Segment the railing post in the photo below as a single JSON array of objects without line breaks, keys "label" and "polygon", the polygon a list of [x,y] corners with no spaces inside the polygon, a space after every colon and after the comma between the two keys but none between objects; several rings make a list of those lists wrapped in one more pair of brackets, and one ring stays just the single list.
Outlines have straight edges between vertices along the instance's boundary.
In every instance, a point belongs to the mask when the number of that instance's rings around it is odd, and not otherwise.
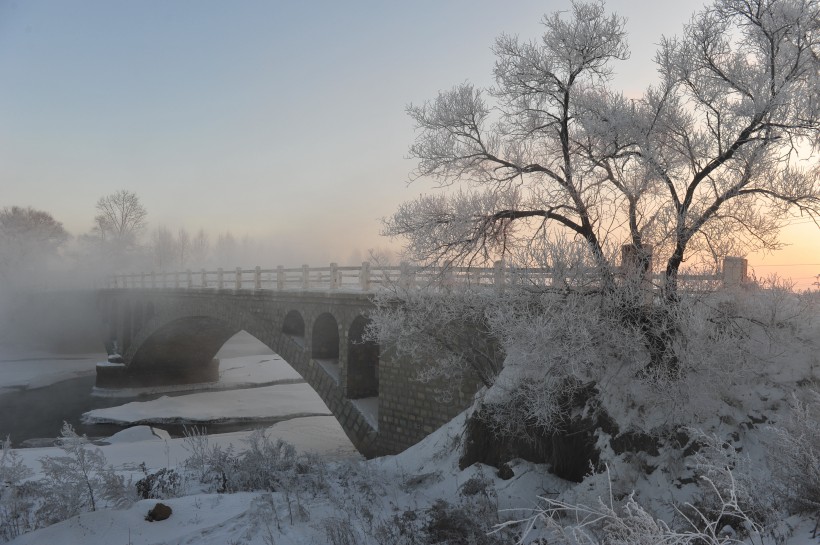
[{"label": "railing post", "polygon": [[361,265],[359,276],[360,287],[362,291],[370,291],[370,261],[364,261]]},{"label": "railing post", "polygon": [[221,291],[224,287],[224,273],[222,268],[220,267],[217,271],[217,289]]},{"label": "railing post", "polygon": [[723,273],[722,275],[723,287],[735,287],[740,285],[746,281],[747,277],[748,262],[745,258],[726,256],[723,260]]},{"label": "railing post", "polygon": [[187,289],[190,289],[189,290],[193,288],[193,279],[192,272],[189,268],[186,271],[186,279]]},{"label": "railing post", "polygon": [[262,289],[261,274],[261,269],[260,265],[255,267],[254,276],[254,288],[257,292],[258,291]]},{"label": "railing post", "polygon": [[236,268],[235,279],[235,290],[238,291],[242,289],[242,269],[239,267]]},{"label": "railing post", "polygon": [[279,265],[277,268],[277,290],[282,291],[285,286],[285,275],[283,266]]},{"label": "railing post", "polygon": [[333,290],[338,289],[339,285],[338,270],[338,264],[334,262],[330,264],[330,289]]},{"label": "railing post", "polygon": [[302,289],[309,289],[310,285],[309,272],[309,266],[306,264],[302,264]]},{"label": "railing post", "polygon": [[154,271],[151,271],[150,275],[151,279],[151,288],[154,289],[157,287],[156,284],[156,276]]},{"label": "railing post", "polygon": [[207,288],[207,274],[205,268],[201,268],[201,288]]},{"label": "railing post", "polygon": [[493,275],[495,291],[498,293],[502,293],[504,291],[505,281],[505,277],[504,264],[503,260],[498,260],[494,262],[493,269]]}]

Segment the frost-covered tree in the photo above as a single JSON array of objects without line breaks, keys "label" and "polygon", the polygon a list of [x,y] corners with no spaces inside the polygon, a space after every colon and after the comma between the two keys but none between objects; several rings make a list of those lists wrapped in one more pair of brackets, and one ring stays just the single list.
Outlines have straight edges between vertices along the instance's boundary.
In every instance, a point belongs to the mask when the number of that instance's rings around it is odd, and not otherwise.
[{"label": "frost-covered tree", "polygon": [[209,236],[201,227],[191,240],[190,247],[190,262],[195,266],[200,267],[204,267],[208,260],[210,253],[210,241]]},{"label": "frost-covered tree", "polygon": [[691,251],[708,250],[727,233],[747,248],[778,248],[778,230],[787,220],[787,211],[796,211],[817,221],[820,216],[820,171],[812,153],[820,142],[820,58],[820,3],[816,0],[717,0],[694,17],[679,38],[664,38],[655,59],[661,78],[635,105],[636,117],[635,149],[646,176],[652,180],[653,190],[644,197],[654,208],[659,243],[667,250],[666,277],[671,291],[675,289],[678,270]]},{"label": "frost-covered tree", "polygon": [[[778,318],[767,322],[757,305],[780,293],[769,288],[741,295],[721,294],[702,298],[678,291],[677,278],[682,260],[704,251],[711,260],[758,245],[771,247],[786,209],[799,210],[815,219],[820,211],[817,163],[800,155],[818,144],[816,3],[802,0],[717,0],[687,25],[683,38],[663,40],[658,60],[662,83],[632,101],[606,88],[610,62],[627,56],[621,19],[605,14],[603,5],[574,3],[569,13],[545,16],[542,40],[528,43],[504,35],[496,41],[496,87],[486,92],[464,84],[408,111],[419,129],[410,154],[418,160],[417,177],[433,178],[443,191],[405,204],[385,223],[386,234],[406,237],[409,256],[422,263],[446,267],[431,293],[403,286],[377,296],[370,338],[419,365],[421,377],[453,385],[464,370],[489,387],[478,410],[498,435],[536,441],[549,436],[556,453],[551,463],[582,459],[595,449],[578,452],[572,442],[603,422],[653,435],[693,421],[698,411],[721,410],[726,386],[767,358],[755,341],[762,335],[783,346],[796,340]],[[666,265],[666,298],[651,298],[640,282],[621,282],[612,247],[629,241],[647,268],[650,246],[656,250],[652,262]],[[485,263],[504,255],[509,265],[503,291],[457,289],[447,286],[447,265]],[[754,91],[750,99],[728,84],[742,80]],[[485,342],[474,347],[459,340],[475,333]],[[705,49],[704,35],[720,28],[712,38],[717,49]]]},{"label": "frost-covered tree", "polygon": [[150,249],[152,256],[153,267],[159,271],[167,271],[171,269],[174,263],[176,251],[174,237],[170,230],[164,226],[158,226],[151,235],[150,245]]},{"label": "frost-covered tree", "polygon": [[543,236],[555,225],[567,230],[588,244],[600,263],[606,265],[603,248],[610,223],[605,212],[612,204],[609,191],[596,164],[599,159],[582,146],[585,129],[579,121],[580,107],[585,94],[604,85],[610,73],[610,62],[628,57],[623,18],[606,14],[602,4],[574,3],[568,19],[557,13],[544,17],[545,32],[540,42],[523,42],[516,37],[504,35],[496,40],[495,88],[488,92],[465,83],[441,94],[434,100],[407,108],[419,131],[409,153],[419,161],[415,176],[432,178],[444,186],[465,185],[473,187],[450,194],[425,195],[403,205],[385,224],[386,235],[407,237],[410,256],[421,262],[470,263],[483,262],[504,254],[511,247],[533,236]]},{"label": "frost-covered tree", "polygon": [[574,2],[569,15],[553,14],[543,18],[545,32],[539,41],[528,42],[506,35],[496,40],[495,87],[486,91],[464,83],[428,102],[407,108],[419,131],[409,154],[419,160],[415,178],[428,178],[457,191],[426,195],[403,205],[385,224],[386,235],[407,237],[409,255],[418,261],[438,264],[487,262],[533,240],[564,231],[588,246],[609,278],[606,244],[633,243],[648,266],[649,245],[655,246],[655,262],[666,262],[667,293],[675,294],[679,268],[691,253],[778,247],[777,233],[790,209],[816,219],[820,216],[820,184],[817,164],[808,153],[820,143],[818,32],[820,5],[817,0],[718,0],[692,19],[680,38],[664,38],[655,61],[662,80],[638,100],[630,100],[606,87],[612,61],[628,57],[622,18],[606,14],[603,4]]},{"label": "frost-covered tree", "polygon": [[111,242],[123,247],[130,247],[136,244],[138,237],[145,228],[147,213],[136,193],[125,190],[121,190],[102,197],[96,202],[97,215],[94,219],[95,223],[94,230],[101,240]]},{"label": "frost-covered tree", "polygon": [[184,227],[178,230],[176,240],[176,266],[180,271],[187,265],[190,260],[192,251],[192,242],[190,234]]}]

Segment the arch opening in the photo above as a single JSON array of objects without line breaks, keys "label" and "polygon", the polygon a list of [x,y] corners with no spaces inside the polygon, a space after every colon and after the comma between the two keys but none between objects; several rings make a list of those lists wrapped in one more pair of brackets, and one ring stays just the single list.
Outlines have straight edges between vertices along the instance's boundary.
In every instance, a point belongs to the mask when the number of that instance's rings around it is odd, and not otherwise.
[{"label": "arch opening", "polygon": [[362,316],[358,316],[352,323],[348,332],[347,347],[347,398],[354,399],[374,397],[379,396],[379,345],[372,341],[364,339],[364,335],[370,320]]},{"label": "arch opening", "polygon": [[272,349],[252,334],[245,330],[241,330],[231,337],[224,343],[215,356],[216,358],[221,359],[255,356],[260,356],[277,355]]},{"label": "arch opening", "polygon": [[305,335],[305,322],[300,312],[296,310],[291,310],[286,315],[283,321],[282,331],[284,334],[299,338],[304,339]]},{"label": "arch opening", "polygon": [[130,355],[127,372],[130,385],[143,386],[213,382],[219,380],[219,360],[214,358],[220,349],[238,330],[221,320],[205,316],[193,316],[170,321],[151,333]]},{"label": "arch opening", "polygon": [[311,353],[313,359],[332,360],[338,363],[340,348],[340,340],[338,324],[335,318],[329,313],[322,313],[316,320],[313,326]]}]

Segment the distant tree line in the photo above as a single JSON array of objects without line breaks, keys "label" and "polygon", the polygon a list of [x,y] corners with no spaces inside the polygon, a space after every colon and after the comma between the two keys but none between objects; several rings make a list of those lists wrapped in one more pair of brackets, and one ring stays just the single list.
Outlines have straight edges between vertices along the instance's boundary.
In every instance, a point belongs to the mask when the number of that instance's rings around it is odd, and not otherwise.
[{"label": "distant tree line", "polygon": [[249,236],[237,237],[228,230],[213,237],[201,227],[193,233],[183,226],[175,231],[161,224],[149,230],[148,212],[135,192],[120,190],[103,196],[97,201],[93,227],[86,233],[74,237],[48,212],[30,207],[10,206],[0,209],[0,280],[8,294],[19,288],[42,288],[65,287],[73,281],[86,285],[89,281],[115,272],[166,271],[256,264],[259,256],[264,254],[261,242]]}]

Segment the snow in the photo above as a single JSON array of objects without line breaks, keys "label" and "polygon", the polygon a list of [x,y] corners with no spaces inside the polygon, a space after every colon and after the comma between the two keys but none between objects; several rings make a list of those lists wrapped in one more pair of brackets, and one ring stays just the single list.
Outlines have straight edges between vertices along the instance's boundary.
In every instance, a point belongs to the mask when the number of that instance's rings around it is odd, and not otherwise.
[{"label": "snow", "polygon": [[93,410],[83,414],[83,421],[87,423],[105,423],[132,424],[232,422],[273,419],[300,416],[330,415],[329,410],[312,388],[307,383],[299,383],[219,392],[198,393],[175,397],[164,396],[154,400],[142,402],[130,402],[117,407]]},{"label": "snow", "polygon": [[379,397],[370,397],[368,398],[353,399],[351,402],[354,406],[365,418],[368,423],[374,430],[378,430],[378,409]]},{"label": "snow", "polygon": [[[308,412],[330,413],[305,383],[264,385],[281,380],[294,380],[279,357],[271,354],[234,356],[222,355],[222,381],[245,389],[194,393],[88,412],[88,419],[125,422],[151,422],[262,419],[292,417],[265,428],[269,438],[286,440],[299,451],[314,453],[327,462],[326,495],[302,499],[308,517],[289,520],[284,491],[216,494],[188,481],[183,497],[161,500],[174,509],[170,520],[150,523],[143,518],[158,500],[142,500],[125,509],[100,509],[18,537],[12,544],[77,543],[101,545],[116,543],[156,545],[186,543],[209,544],[242,543],[248,545],[330,543],[322,526],[335,520],[362,521],[360,513],[368,512],[376,522],[388,522],[406,512],[424,512],[439,497],[457,505],[466,482],[477,479],[487,482],[492,495],[491,509],[513,519],[531,516],[540,496],[593,504],[598,497],[636,491],[640,497],[662,500],[679,501],[694,492],[694,484],[676,488],[667,471],[655,471],[647,475],[634,471],[634,466],[608,452],[612,462],[607,473],[592,475],[579,484],[567,482],[550,474],[547,467],[519,460],[509,462],[515,476],[501,481],[495,468],[478,464],[459,471],[458,463],[467,411],[403,453],[363,462],[333,416],[298,417]],[[730,393],[743,403],[730,399],[705,422],[715,431],[739,430],[744,454],[755,465],[768,456],[760,434],[739,425],[751,416],[766,415],[773,419],[787,403],[790,385],[801,378],[817,381],[817,353],[805,348],[771,356],[780,365],[767,373],[756,372],[737,380],[742,386]],[[138,425],[119,432],[98,444],[104,456],[118,472],[135,479],[142,478],[141,463],[150,471],[180,467],[192,455],[186,438],[173,438],[156,426]],[[34,367],[25,370],[21,359],[0,362],[14,371],[0,374],[0,388],[16,384],[45,384],[76,373],[93,372],[95,359],[77,360],[54,357],[52,365],[68,366],[54,371],[39,356]],[[819,540],[810,536],[815,523],[807,517],[792,517],[782,522],[784,545],[818,545]],[[39,475],[42,457],[64,455],[58,447],[17,449],[22,461]],[[209,445],[245,449],[250,431],[208,436]],[[353,404],[373,424],[376,420],[378,398],[356,399]],[[654,464],[674,465],[673,452],[662,451],[657,457],[647,459]],[[636,386],[612,384],[613,388],[628,388],[631,396],[641,395]]]},{"label": "snow", "polygon": [[108,444],[131,443],[142,441],[162,440],[166,442],[171,439],[170,434],[164,430],[148,426],[133,426],[117,433],[107,438],[105,442]]},{"label": "snow", "polygon": [[48,353],[40,353],[2,352],[0,356],[0,394],[6,391],[13,390],[42,388],[56,383],[74,378],[93,375],[97,363],[105,359],[104,353],[70,355],[70,356]]},{"label": "snow", "polygon": [[148,511],[156,504],[158,500],[142,500],[125,510],[104,510],[87,513],[18,538],[13,543],[20,545],[25,544],[40,545],[49,543],[58,544],[110,545],[116,543],[142,544],[187,543],[222,545],[229,543],[228,536],[240,533],[243,529],[245,516],[253,500],[260,494],[241,493],[228,495],[220,494],[205,494],[191,497],[161,500],[173,510],[171,518],[165,521],[149,522],[144,520]]},{"label": "snow", "polygon": [[340,368],[338,360],[321,359],[317,359],[316,362],[325,372],[329,376],[333,379],[337,386],[340,384]]}]

